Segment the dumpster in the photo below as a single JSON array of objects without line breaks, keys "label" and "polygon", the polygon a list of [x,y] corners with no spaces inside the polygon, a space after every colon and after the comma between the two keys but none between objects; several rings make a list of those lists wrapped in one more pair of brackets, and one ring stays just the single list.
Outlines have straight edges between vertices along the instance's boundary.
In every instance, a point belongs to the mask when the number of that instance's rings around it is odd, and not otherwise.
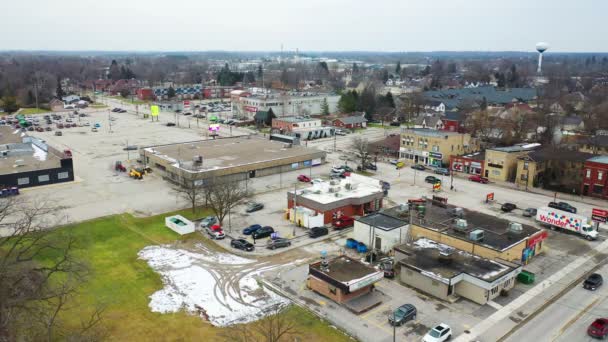
[{"label": "dumpster", "polygon": [[517,276],[517,280],[522,283],[525,284],[532,284],[535,280],[535,274],[531,272],[527,271],[523,271]]},{"label": "dumpster", "polygon": [[351,238],[348,238],[346,241],[346,247],[352,249],[357,248],[358,244],[359,243],[355,240]]},{"label": "dumpster", "polygon": [[357,252],[362,253],[366,253],[368,249],[367,250],[367,246],[364,243],[360,242],[359,242],[356,248],[357,248]]}]

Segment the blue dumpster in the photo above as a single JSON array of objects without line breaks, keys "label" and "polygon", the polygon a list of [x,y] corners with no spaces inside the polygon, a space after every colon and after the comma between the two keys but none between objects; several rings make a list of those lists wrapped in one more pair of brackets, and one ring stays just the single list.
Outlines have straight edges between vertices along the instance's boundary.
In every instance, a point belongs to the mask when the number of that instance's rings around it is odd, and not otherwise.
[{"label": "blue dumpster", "polygon": [[346,248],[354,249],[357,248],[358,244],[359,243],[355,240],[351,238],[348,238],[346,241]]},{"label": "blue dumpster", "polygon": [[367,250],[367,246],[364,243],[360,242],[359,242],[357,246],[357,251],[360,253],[366,253],[368,249]]}]

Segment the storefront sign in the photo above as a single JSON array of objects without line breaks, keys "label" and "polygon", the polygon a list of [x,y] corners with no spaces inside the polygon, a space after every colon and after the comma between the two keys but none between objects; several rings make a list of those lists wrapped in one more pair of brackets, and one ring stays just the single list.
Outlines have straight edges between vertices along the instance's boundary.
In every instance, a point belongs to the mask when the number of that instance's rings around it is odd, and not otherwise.
[{"label": "storefront sign", "polygon": [[429,153],[429,157],[436,159],[442,159],[442,153],[430,152]]},{"label": "storefront sign", "polygon": [[592,220],[596,222],[605,223],[608,221],[608,211],[603,209],[593,208],[592,213]]},{"label": "storefront sign", "polygon": [[489,202],[494,200],[494,193],[488,193],[486,196],[486,202]]},{"label": "storefront sign", "polygon": [[320,165],[321,165],[321,161],[322,163],[321,159],[314,159],[312,160],[312,164],[313,166]]},{"label": "storefront sign", "polygon": [[372,284],[376,283],[384,278],[384,273],[382,272],[377,272],[354,283],[349,285],[349,292],[353,292],[360,289]]},{"label": "storefront sign", "polygon": [[291,166],[292,169],[295,169],[299,167],[299,163],[292,163]]},{"label": "storefront sign", "polygon": [[538,243],[544,240],[548,237],[548,233],[547,232],[543,230],[542,232],[532,237],[528,240],[528,247],[532,247],[536,245]]},{"label": "storefront sign", "polygon": [[446,207],[447,205],[448,199],[447,197],[443,197],[437,196],[434,195],[432,198],[432,202],[442,207]]}]

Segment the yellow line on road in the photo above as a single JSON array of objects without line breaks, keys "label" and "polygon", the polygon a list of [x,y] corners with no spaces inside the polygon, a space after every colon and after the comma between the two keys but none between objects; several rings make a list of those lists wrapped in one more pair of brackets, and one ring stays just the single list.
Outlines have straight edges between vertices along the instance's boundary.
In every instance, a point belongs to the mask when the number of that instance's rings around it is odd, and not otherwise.
[{"label": "yellow line on road", "polygon": [[360,317],[365,318],[374,313],[378,311],[382,308],[387,306],[388,304],[385,303],[367,312],[360,316]]},{"label": "yellow line on road", "polygon": [[601,298],[597,298],[587,306],[573,317],[564,325],[563,325],[556,336],[552,338],[552,341],[554,341],[559,337],[573,324],[591,309],[600,299]]}]

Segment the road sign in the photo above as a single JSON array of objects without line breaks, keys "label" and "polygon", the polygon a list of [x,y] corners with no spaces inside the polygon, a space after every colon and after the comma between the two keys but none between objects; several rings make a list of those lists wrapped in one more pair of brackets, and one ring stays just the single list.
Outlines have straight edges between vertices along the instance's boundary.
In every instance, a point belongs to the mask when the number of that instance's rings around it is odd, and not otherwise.
[{"label": "road sign", "polygon": [[184,110],[189,110],[190,108],[190,101],[188,100],[184,100],[183,102],[183,106]]},{"label": "road sign", "polygon": [[608,210],[593,208],[592,213],[592,220],[597,222],[606,223],[608,220]]},{"label": "road sign", "polygon": [[440,191],[441,189],[441,183],[439,182],[435,183],[433,185],[433,191]]},{"label": "road sign", "polygon": [[489,202],[494,200],[494,193],[488,193],[486,196],[486,202]]}]

